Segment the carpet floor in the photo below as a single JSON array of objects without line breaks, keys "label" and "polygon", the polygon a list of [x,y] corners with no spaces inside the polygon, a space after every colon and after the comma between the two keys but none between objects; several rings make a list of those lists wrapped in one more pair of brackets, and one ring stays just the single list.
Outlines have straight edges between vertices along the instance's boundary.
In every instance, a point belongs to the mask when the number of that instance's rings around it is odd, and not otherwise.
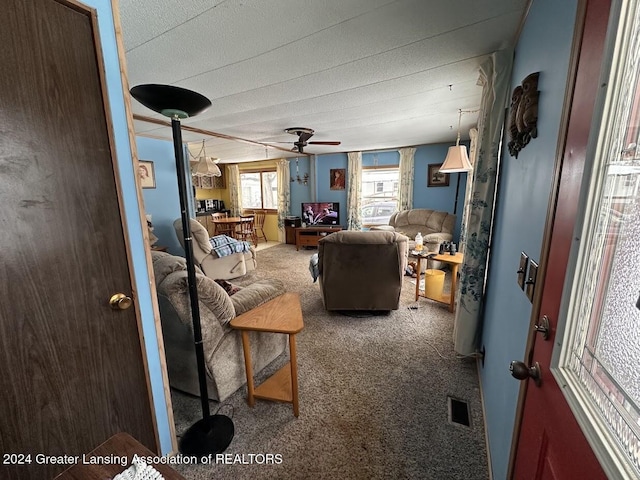
[{"label": "carpet floor", "polygon": [[[453,316],[444,305],[422,298],[415,303],[415,284],[405,277],[399,310],[380,316],[348,316],[324,311],[318,285],[313,282],[307,266],[313,250],[296,251],[293,245],[282,244],[257,252],[258,269],[235,283],[246,284],[261,278],[281,278],[289,291],[299,292],[305,327],[297,338],[300,417],[294,418],[290,404],[257,400],[253,409],[246,404],[246,386],[225,401],[220,412],[233,417],[235,435],[223,458],[204,464],[174,466],[188,479],[405,479],[484,480],[489,478],[482,411],[475,359],[457,357],[452,347]],[[199,398],[171,390],[177,436],[202,417]],[[450,421],[449,397],[468,403],[470,427]],[[282,355],[257,377],[257,383],[287,362],[287,355]],[[212,414],[220,408],[220,403],[211,402]]]}]

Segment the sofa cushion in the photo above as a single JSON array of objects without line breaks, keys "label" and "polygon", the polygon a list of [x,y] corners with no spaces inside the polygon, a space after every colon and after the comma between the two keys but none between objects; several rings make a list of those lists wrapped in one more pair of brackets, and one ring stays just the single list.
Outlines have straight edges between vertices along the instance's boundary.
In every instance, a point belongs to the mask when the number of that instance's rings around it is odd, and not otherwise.
[{"label": "sofa cushion", "polygon": [[215,279],[215,282],[219,284],[225,291],[230,297],[242,289],[242,287],[237,285],[235,285],[228,281],[223,279]]}]

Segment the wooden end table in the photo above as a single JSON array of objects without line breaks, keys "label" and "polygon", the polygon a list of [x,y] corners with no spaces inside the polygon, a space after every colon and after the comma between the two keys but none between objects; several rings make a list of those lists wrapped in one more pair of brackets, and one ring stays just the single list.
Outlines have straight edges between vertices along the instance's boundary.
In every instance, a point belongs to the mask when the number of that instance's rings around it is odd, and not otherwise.
[{"label": "wooden end table", "polygon": [[[271,400],[292,403],[295,418],[299,416],[296,343],[294,336],[304,328],[299,296],[297,293],[285,293],[231,320],[230,326],[241,331],[247,379],[248,397],[248,405],[253,407],[256,399]],[[249,338],[249,331],[280,333],[289,335],[289,346],[290,360],[287,364],[258,386],[254,387],[253,371]]]},{"label": "wooden end table", "polygon": [[[463,262],[463,254],[458,252],[454,256],[447,253],[443,254],[437,254],[431,257],[426,256],[430,254],[416,254],[410,253],[410,256],[417,259],[417,264],[416,268],[417,272],[415,300],[417,301],[420,296],[442,303],[448,304],[450,313],[455,311],[455,295],[457,280],[457,274],[459,265]],[[425,292],[420,290],[421,266],[421,260],[434,260],[449,264],[451,267],[451,286],[449,294],[442,294],[438,297],[433,297],[427,296]]]}]

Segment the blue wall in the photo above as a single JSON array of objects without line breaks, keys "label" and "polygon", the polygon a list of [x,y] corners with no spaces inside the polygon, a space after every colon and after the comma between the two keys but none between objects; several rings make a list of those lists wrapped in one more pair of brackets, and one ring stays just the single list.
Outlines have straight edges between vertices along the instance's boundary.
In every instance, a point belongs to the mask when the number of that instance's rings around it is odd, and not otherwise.
[{"label": "blue wall", "polygon": [[154,228],[154,233],[158,238],[156,245],[167,246],[169,252],[175,255],[184,256],[184,252],[176,236],[173,222],[181,216],[175,161],[175,156],[172,141],[166,141],[142,137],[136,137],[137,152],[139,160],[150,161],[154,162],[154,169],[156,184],[156,189],[142,189],[144,202],[145,213],[152,215],[152,221]]},{"label": "blue wall", "polygon": [[124,214],[126,219],[127,233],[132,254],[132,265],[137,299],[139,304],[155,413],[162,455],[168,453],[172,450],[170,430],[159,352],[146,259],[145,248],[142,232],[143,225],[139,214],[141,207],[138,202],[136,180],[132,159],[123,89],[110,0],[83,0],[86,5],[96,9],[99,27],[109,101],[109,105],[112,121],[119,178],[122,190]]},{"label": "blue wall", "polygon": [[533,3],[516,49],[510,92],[530,73],[540,72],[539,84],[538,135],[516,158],[509,156],[504,140],[492,251],[488,276],[483,335],[486,355],[481,375],[485,406],[487,431],[494,479],[506,478],[520,384],[510,376],[508,365],[513,360],[523,360],[532,306],[515,280],[521,250],[525,252],[535,261],[539,261],[556,154],[560,121],[564,100],[577,0],[559,2],[551,0],[537,0]]},{"label": "blue wall", "polygon": [[[414,180],[413,203],[414,208],[426,208],[453,213],[457,179],[460,174],[460,183],[456,223],[454,239],[458,238],[460,230],[462,207],[464,200],[466,181],[466,173],[450,175],[450,184],[446,187],[427,187],[427,173],[429,164],[442,163],[452,143],[443,144],[425,145],[417,147],[414,158]],[[350,176],[347,168],[348,160],[346,153],[317,155],[314,172],[310,171],[310,160],[306,157],[300,158],[298,162],[299,173],[296,172],[296,164],[295,160],[290,161],[290,171],[293,179],[298,174],[302,177],[305,173],[310,173],[310,184],[306,186],[293,182],[291,186],[291,214],[301,216],[301,203],[310,201],[333,202],[340,202],[340,219],[342,226],[346,225],[347,190],[329,190],[330,169],[341,168],[347,169],[347,189]],[[362,153],[362,162],[364,167],[375,166],[399,166],[399,151],[394,151],[368,151]],[[312,198],[314,190],[317,198]]]}]

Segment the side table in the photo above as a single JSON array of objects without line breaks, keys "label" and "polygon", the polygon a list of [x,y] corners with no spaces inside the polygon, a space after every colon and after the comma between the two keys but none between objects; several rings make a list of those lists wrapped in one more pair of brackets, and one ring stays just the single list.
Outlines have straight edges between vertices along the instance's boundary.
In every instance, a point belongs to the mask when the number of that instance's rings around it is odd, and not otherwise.
[{"label": "side table", "polygon": [[[455,295],[457,280],[457,274],[459,265],[463,262],[463,253],[456,253],[455,255],[445,254],[437,254],[430,256],[432,254],[409,254],[418,260],[416,268],[417,272],[415,300],[417,301],[420,296],[442,303],[448,304],[450,313],[455,311]],[[430,259],[449,264],[451,267],[451,283],[450,294],[443,294],[439,297],[430,297],[420,290],[421,268],[421,261]]]},{"label": "side table", "polygon": [[[249,406],[253,407],[256,399],[272,400],[292,403],[295,418],[299,416],[296,343],[295,336],[304,328],[301,308],[298,293],[285,293],[231,320],[230,326],[241,331],[247,379],[248,399]],[[287,364],[258,386],[254,387],[253,371],[249,335],[250,331],[279,333],[288,334],[290,360]]]}]

